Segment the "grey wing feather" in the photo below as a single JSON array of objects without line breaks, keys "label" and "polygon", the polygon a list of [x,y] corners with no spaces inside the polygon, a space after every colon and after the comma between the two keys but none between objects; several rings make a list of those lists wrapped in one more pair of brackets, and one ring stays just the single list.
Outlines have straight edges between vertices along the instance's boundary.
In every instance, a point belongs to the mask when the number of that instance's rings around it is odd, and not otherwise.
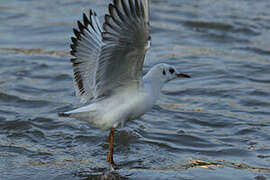
[{"label": "grey wing feather", "polygon": [[147,23],[149,24],[150,20],[149,15],[150,17],[150,11],[149,13],[150,8],[149,7],[149,0],[142,0],[143,2],[143,3],[145,10],[145,18]]},{"label": "grey wing feather", "polygon": [[104,44],[101,48],[96,75],[96,83],[95,96],[96,98],[110,93],[111,91],[120,86],[124,86],[130,83],[138,84],[141,77],[145,54],[150,45],[149,24],[148,16],[146,16],[146,12],[142,0],[114,0],[112,4],[109,4],[109,14],[105,16],[105,21],[103,25],[104,32],[102,32],[102,40]]},{"label": "grey wing feather", "polygon": [[89,14],[89,18],[83,13],[83,24],[78,20],[78,30],[74,28],[75,37],[71,38],[73,44],[71,44],[71,55],[75,57],[70,60],[73,64],[74,80],[76,95],[80,97],[82,102],[86,102],[94,97],[95,83],[98,60],[101,48],[103,44],[101,34],[103,30],[97,18],[96,13],[90,10]]}]

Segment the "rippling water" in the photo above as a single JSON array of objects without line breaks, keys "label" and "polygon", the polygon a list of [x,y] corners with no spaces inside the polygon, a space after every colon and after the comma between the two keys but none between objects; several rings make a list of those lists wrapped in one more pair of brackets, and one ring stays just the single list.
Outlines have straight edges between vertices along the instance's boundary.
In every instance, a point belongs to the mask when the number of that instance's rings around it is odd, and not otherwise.
[{"label": "rippling water", "polygon": [[[124,128],[117,130],[116,137],[115,159],[122,170],[108,176],[120,179],[248,179],[262,180],[270,179],[270,33],[270,4],[268,0],[253,1],[247,0],[228,0],[224,1],[208,0],[193,1],[185,0],[151,0],[151,19],[152,47],[146,56],[145,72],[154,64],[164,62],[176,65],[184,73],[190,74],[193,78],[186,80],[175,80],[164,87],[160,99],[151,111],[136,121],[130,123]],[[59,111],[69,110],[79,106],[79,100],[75,97],[72,85],[72,68],[69,59],[69,46],[72,28],[76,26],[76,20],[81,19],[82,12],[86,12],[92,7],[102,16],[109,0],[57,0],[38,1],[15,0],[9,1],[5,0],[0,2],[0,179],[87,179],[100,178],[107,167],[105,156],[108,148],[107,137],[108,132],[93,128],[86,123],[71,119],[59,119],[57,115]]]}]

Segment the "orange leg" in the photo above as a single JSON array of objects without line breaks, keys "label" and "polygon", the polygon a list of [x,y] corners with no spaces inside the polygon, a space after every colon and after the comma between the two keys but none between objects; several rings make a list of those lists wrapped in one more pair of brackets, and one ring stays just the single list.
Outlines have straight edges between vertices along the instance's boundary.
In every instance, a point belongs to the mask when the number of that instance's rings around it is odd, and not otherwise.
[{"label": "orange leg", "polygon": [[113,169],[118,169],[118,166],[114,163],[113,158],[113,152],[114,136],[115,128],[111,128],[109,136],[109,151],[107,155],[107,159],[106,159],[108,163],[109,163],[112,168],[113,166]]}]

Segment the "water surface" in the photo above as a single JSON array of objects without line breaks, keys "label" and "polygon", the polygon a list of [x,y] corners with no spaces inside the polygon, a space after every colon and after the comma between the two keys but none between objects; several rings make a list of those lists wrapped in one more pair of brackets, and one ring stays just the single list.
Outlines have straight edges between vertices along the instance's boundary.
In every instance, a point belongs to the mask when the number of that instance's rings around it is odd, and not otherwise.
[{"label": "water surface", "polygon": [[[146,58],[144,72],[157,63],[164,62],[176,65],[180,71],[192,75],[191,79],[175,80],[164,87],[160,98],[151,112],[117,130],[115,146],[115,161],[120,165],[121,170],[109,176],[121,179],[248,179],[260,180],[270,179],[270,30],[270,1],[228,0],[224,1],[208,0],[193,1],[185,0],[151,0],[151,22],[152,46]],[[82,18],[82,12],[86,12],[91,8],[96,9],[101,18],[109,1],[89,0],[28,1],[24,0],[0,1],[0,179],[86,179],[101,178],[107,167],[105,159],[108,147],[107,138],[108,132],[96,129],[83,122],[72,119],[59,119],[56,113],[81,106],[74,94],[72,79],[72,67],[69,61],[69,47],[72,28],[76,26],[76,21]]]}]

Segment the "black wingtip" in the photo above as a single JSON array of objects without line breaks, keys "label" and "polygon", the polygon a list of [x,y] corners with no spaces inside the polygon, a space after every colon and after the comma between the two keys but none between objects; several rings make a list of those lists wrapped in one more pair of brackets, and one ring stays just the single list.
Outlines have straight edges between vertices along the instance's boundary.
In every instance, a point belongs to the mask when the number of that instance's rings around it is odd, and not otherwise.
[{"label": "black wingtip", "polygon": [[113,12],[114,5],[110,3],[108,7],[109,11],[110,14],[114,13]]},{"label": "black wingtip", "polygon": [[89,26],[87,25],[90,24],[90,22],[88,18],[84,12],[83,14],[83,22],[85,27]]},{"label": "black wingtip", "polygon": [[[71,37],[71,40],[74,45],[77,46],[78,42],[76,38],[75,37]],[[71,46],[71,48],[72,48],[72,47]]]},{"label": "black wingtip", "polygon": [[[105,22],[104,23],[106,23],[109,22],[109,19],[111,16],[107,14],[105,14],[104,19]],[[104,25],[104,24],[103,24]],[[104,26],[103,27],[104,27]]]},{"label": "black wingtip", "polygon": [[63,112],[61,112],[57,114],[59,115],[57,116],[62,117],[70,117],[70,115]]},{"label": "black wingtip", "polygon": [[84,32],[85,27],[84,26],[80,21],[77,21],[78,27],[81,33],[83,34]]},{"label": "black wingtip", "polygon": [[70,55],[74,56],[75,58],[76,56],[76,51],[72,50],[70,51]]},{"label": "black wingtip", "polygon": [[79,41],[80,39],[80,32],[76,29],[74,28],[73,30],[74,34]]},{"label": "black wingtip", "polygon": [[70,59],[71,63],[76,63],[77,58],[76,60],[76,58],[72,58]]}]

